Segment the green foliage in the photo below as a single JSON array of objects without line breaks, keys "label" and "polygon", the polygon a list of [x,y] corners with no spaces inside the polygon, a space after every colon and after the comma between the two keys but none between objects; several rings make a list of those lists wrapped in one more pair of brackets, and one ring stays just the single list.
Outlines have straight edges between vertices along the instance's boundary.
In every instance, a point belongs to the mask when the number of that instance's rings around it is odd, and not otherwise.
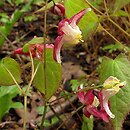
[{"label": "green foliage", "polygon": [[102,0],[88,0],[91,4],[97,8],[99,8],[101,3],[104,1]]},{"label": "green foliage", "polygon": [[126,5],[130,3],[130,0],[115,0],[115,2],[113,6],[114,6],[114,8],[113,12],[115,12],[119,10]]},{"label": "green foliage", "polygon": [[72,90],[73,91],[79,90],[78,89],[78,87],[80,84],[78,80],[74,80],[74,79],[70,81],[71,86]]},{"label": "green foliage", "polygon": [[130,15],[128,13],[122,10],[119,10],[114,13],[110,15],[112,16],[119,17],[128,17]]},{"label": "green foliage", "polygon": [[[96,14],[92,11],[88,12],[85,14],[85,15],[80,21],[78,25],[80,28],[82,32],[84,38],[88,37],[93,32],[95,31],[98,25],[98,18]],[[84,9],[89,8],[89,5],[83,0],[65,0],[65,4],[66,14],[67,18],[69,18],[73,16],[75,14]]]},{"label": "green foliage", "polygon": [[17,6],[24,3],[24,0],[7,0],[9,4],[10,3],[12,5],[16,5]]},{"label": "green foliage", "polygon": [[89,118],[87,118],[84,114],[83,116],[83,121],[82,126],[82,130],[93,130],[93,117],[92,116]]},{"label": "green foliage", "polygon": [[12,108],[22,108],[23,107],[22,103],[18,102],[14,102],[11,100],[15,97],[16,97],[17,94],[20,94],[20,92],[18,88],[16,87],[18,86],[8,86],[10,87],[5,86],[1,86],[0,89],[0,122],[2,118],[6,113],[8,113],[11,107]]},{"label": "green foliage", "polygon": [[42,93],[45,94],[47,100],[54,94],[59,86],[60,83],[62,78],[62,71],[61,64],[58,64],[58,63],[54,61],[53,56],[53,50],[51,49],[46,49],[46,91],[45,89],[45,85],[44,87],[45,83],[44,70],[44,65],[43,61],[41,61],[37,59],[34,60],[34,65],[36,70],[36,68],[39,64],[39,67],[33,81],[33,83],[38,90]]},{"label": "green foliage", "polygon": [[122,88],[121,89],[118,94],[117,94],[111,98],[111,111],[112,111],[114,115],[115,113],[115,117],[112,121],[113,125],[115,130],[121,130],[123,122],[126,116],[130,110],[130,63],[127,58],[123,55],[120,55],[115,59],[114,60],[106,57],[104,58],[102,63],[101,66],[100,73],[100,77],[101,85],[109,76],[113,76],[116,77],[122,81],[126,81],[126,86]]},{"label": "green foliage", "polygon": [[21,70],[19,65],[14,59],[10,58],[3,58],[0,62],[0,85],[8,86],[11,85],[15,84],[13,79],[9,73],[10,72],[17,82],[20,83],[21,81]]},{"label": "green foliage", "polygon": [[30,16],[25,16],[24,19],[25,22],[29,22],[34,21],[38,19],[39,18],[35,16],[37,15],[28,15]]},{"label": "green foliage", "polygon": [[9,20],[9,16],[5,13],[0,13],[0,22],[5,23],[7,23]]},{"label": "green foliage", "polygon": [[116,43],[114,44],[110,44],[103,47],[103,50],[108,50],[110,54],[111,53],[114,51],[118,50],[122,50],[123,49],[123,45],[119,44],[120,43]]},{"label": "green foliage", "polygon": [[39,106],[38,108],[37,106],[37,111],[39,115],[43,115],[45,108],[44,106]]},{"label": "green foliage", "polygon": [[3,45],[5,40],[5,36],[6,38],[10,33],[14,25],[23,14],[23,13],[27,12],[30,8],[31,4],[33,1],[34,0],[31,0],[27,3],[29,4],[24,5],[22,9],[21,10],[17,10],[17,8],[12,15],[10,19],[10,20],[5,19],[5,16],[3,20],[5,20],[2,22],[6,23],[2,26],[0,26],[0,49]]}]

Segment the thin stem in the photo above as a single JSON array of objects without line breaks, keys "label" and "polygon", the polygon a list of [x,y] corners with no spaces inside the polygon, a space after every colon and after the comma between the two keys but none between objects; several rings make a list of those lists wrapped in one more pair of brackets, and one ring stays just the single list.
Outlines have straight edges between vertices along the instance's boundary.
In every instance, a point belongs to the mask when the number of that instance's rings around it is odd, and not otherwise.
[{"label": "thin stem", "polygon": [[56,5],[54,0],[52,0],[52,1],[55,7],[55,5]]},{"label": "thin stem", "polygon": [[[67,95],[64,89],[63,88],[63,92],[67,97],[67,99],[72,107],[72,109],[73,107],[75,111],[76,111],[76,107],[74,106],[70,100],[70,96],[69,98],[68,93]],[[79,114],[77,112],[76,113],[78,117],[79,119],[82,123],[82,120]]]},{"label": "thin stem", "polygon": [[30,88],[35,75],[37,71],[40,64],[41,63],[38,64],[35,71],[34,70],[33,58],[31,53],[29,50],[31,59],[32,67],[32,74],[31,79],[26,90],[25,89],[24,100],[24,112],[23,125],[23,130],[26,130],[27,114],[27,94]]},{"label": "thin stem", "polygon": [[33,74],[27,88],[25,92],[26,94],[28,92],[31,86],[33,80],[36,74],[39,67],[40,63],[39,63],[36,68],[36,69]]},{"label": "thin stem", "polygon": [[24,111],[23,124],[23,130],[26,130],[26,126],[27,118],[27,96],[28,95],[24,94]]},{"label": "thin stem", "polygon": [[102,88],[104,86],[100,85],[99,86],[89,87],[85,87],[82,89],[78,90],[78,92],[84,92],[90,90],[97,89],[98,88]]},{"label": "thin stem", "polygon": [[34,69],[34,64],[32,55],[30,51],[29,50],[30,54],[31,61],[32,67],[32,74],[31,79],[26,90],[25,91],[26,94],[29,90],[31,86],[33,80],[36,74],[39,67],[40,63],[38,64],[35,70]]},{"label": "thin stem", "polygon": [[[107,16],[109,21],[114,24],[117,28],[128,36],[130,37],[130,34],[128,33],[124,30],[117,24],[112,20],[108,14],[107,10],[106,9]],[[87,4],[95,10],[102,15],[106,17],[105,13],[103,13],[92,5],[90,2],[87,1],[89,0],[85,0]],[[105,8],[107,9],[105,1],[106,2],[105,0],[104,0]]]},{"label": "thin stem", "polygon": [[47,12],[47,0],[46,0],[45,5],[44,18],[44,31],[43,29],[44,33],[43,41],[44,45],[44,53],[43,51],[44,55],[43,54],[44,58],[43,60],[44,62],[43,66],[44,64],[43,68],[44,66],[44,81],[45,93],[45,97],[44,95],[45,99],[45,103],[44,112],[42,118],[41,125],[40,126],[40,130],[43,130],[44,128],[44,122],[47,108],[47,104],[46,93],[46,86],[47,88],[46,80],[47,76],[46,78],[46,26]]},{"label": "thin stem", "polygon": [[106,0],[104,0],[104,4],[106,12],[106,14],[109,18],[108,10],[106,2]]},{"label": "thin stem", "polygon": [[87,4],[95,10],[102,15],[104,15],[101,11],[96,8],[87,0],[85,0]]},{"label": "thin stem", "polygon": [[115,38],[112,34],[108,32],[105,28],[101,27],[103,31],[104,31],[111,37],[118,43],[122,44],[119,40]]},{"label": "thin stem", "polygon": [[[80,106],[77,110],[72,113],[71,114],[70,116],[72,117],[75,113],[76,112],[77,112],[85,106],[83,105],[81,106]],[[56,130],[58,130],[62,127],[63,123],[64,123],[69,120],[67,119],[62,123],[60,125]]]},{"label": "thin stem", "polygon": [[59,120],[60,122],[61,120],[63,124],[64,123],[64,127],[65,126],[67,130],[69,130],[67,124],[66,126],[66,122],[65,124],[61,118],[55,111],[51,105],[49,104],[50,109],[52,110],[55,115]]},{"label": "thin stem", "polygon": [[124,33],[129,37],[130,37],[130,34],[128,33],[124,30],[117,24],[109,17],[108,16],[108,20],[115,25],[118,29]]}]

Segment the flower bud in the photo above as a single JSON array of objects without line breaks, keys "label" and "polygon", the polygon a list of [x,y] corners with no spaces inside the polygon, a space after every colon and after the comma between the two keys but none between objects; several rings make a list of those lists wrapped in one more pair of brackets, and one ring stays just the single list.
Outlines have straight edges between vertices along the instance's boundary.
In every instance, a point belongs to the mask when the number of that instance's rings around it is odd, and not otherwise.
[{"label": "flower bud", "polygon": [[55,3],[53,7],[51,7],[50,11],[54,14],[59,16],[63,15],[61,16],[65,15],[65,9],[63,5],[58,3]]}]

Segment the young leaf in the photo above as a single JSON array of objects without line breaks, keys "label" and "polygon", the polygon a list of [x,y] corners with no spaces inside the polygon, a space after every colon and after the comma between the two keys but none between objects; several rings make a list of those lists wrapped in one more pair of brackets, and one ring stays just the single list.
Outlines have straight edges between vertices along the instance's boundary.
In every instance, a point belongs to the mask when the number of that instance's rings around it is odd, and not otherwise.
[{"label": "young leaf", "polygon": [[20,78],[21,74],[21,70],[19,65],[14,59],[10,58],[5,58],[1,60],[0,63],[0,85],[8,86],[11,85],[15,84],[15,83],[13,79],[10,74],[11,73],[15,80],[19,83],[21,82],[21,76]]},{"label": "young leaf", "polygon": [[43,37],[37,37],[35,38],[34,38],[23,46],[23,52],[28,52],[29,50],[29,46],[32,44],[42,44],[43,42]]},{"label": "young leaf", "polygon": [[[98,25],[98,18],[96,14],[92,11],[88,11],[90,12],[87,12],[83,18],[81,20],[78,25],[80,28],[83,34],[84,39],[85,38],[87,37],[94,32]],[[67,18],[69,18],[73,16],[75,14],[79,12],[84,9],[89,8],[89,5],[84,1],[86,0],[65,0],[65,4],[66,14]]]},{"label": "young leaf", "polygon": [[[51,49],[46,49],[46,91],[45,89],[44,71],[44,65],[43,61],[41,61],[37,59],[36,58],[34,62],[35,70],[38,65],[39,64],[40,64],[36,74],[34,78],[34,79],[33,83],[38,90],[42,93],[45,94],[47,100],[53,95],[59,86],[61,80],[62,74],[61,65],[54,61],[53,56],[53,50]],[[45,93],[46,92],[46,95]]]},{"label": "young leaf", "polygon": [[1,86],[0,89],[0,122],[2,118],[5,114],[9,112],[10,108],[22,108],[23,107],[22,103],[18,102],[13,102],[12,99],[18,94],[20,94],[20,92],[18,88],[16,87],[18,86],[11,86],[7,87],[5,86]]},{"label": "young leaf", "polygon": [[110,104],[112,113],[116,116],[115,117],[112,121],[114,128],[114,130],[121,130],[123,122],[126,116],[130,110],[130,63],[127,58],[123,55],[120,55],[115,59],[114,60],[106,57],[104,58],[102,64],[101,63],[100,76],[100,80],[102,84],[109,76],[113,76],[116,77],[122,81],[126,81],[126,86],[122,88],[121,89],[118,94],[117,94],[111,98]]}]

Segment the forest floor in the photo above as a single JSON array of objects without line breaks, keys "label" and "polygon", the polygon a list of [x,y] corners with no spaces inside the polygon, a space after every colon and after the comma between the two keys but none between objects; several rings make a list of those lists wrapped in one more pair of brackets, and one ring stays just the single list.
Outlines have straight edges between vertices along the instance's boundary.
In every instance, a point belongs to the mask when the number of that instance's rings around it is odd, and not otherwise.
[{"label": "forest floor", "polygon": [[[88,84],[99,84],[98,66],[99,67],[102,56],[107,56],[113,58],[115,58],[121,51],[116,50],[111,53],[108,51],[103,49],[103,47],[111,43],[113,43],[113,39],[107,34],[103,32],[97,32],[85,40],[85,42],[77,45],[77,46],[69,48],[62,48],[62,61],[63,71],[62,82],[59,88],[54,96],[50,99],[48,109],[46,115],[46,119],[49,119],[46,123],[46,130],[77,130],[81,130],[82,122],[82,110],[81,105],[76,95],[72,90],[71,86],[70,81],[74,79],[80,80],[87,81]],[[36,11],[39,7],[34,5],[33,9],[29,12],[24,14],[20,19],[14,26],[8,38],[10,42],[6,41],[0,52],[0,56],[1,58],[10,56],[18,61],[23,69],[22,76],[23,81],[22,86],[26,85],[30,78],[30,68],[26,68],[25,63],[29,62],[29,58],[24,56],[17,56],[10,54],[17,48],[21,47],[35,36],[43,36],[43,27],[44,29],[43,22],[43,13],[35,14],[38,18],[26,23],[24,17],[31,14]],[[32,90],[31,94],[28,98],[27,121],[27,126],[28,130],[34,130],[38,129],[37,124],[40,122],[43,110],[42,106],[44,103],[41,95],[32,85]],[[10,109],[9,113],[5,115],[0,124],[0,130],[22,130],[23,116],[23,109]],[[54,43],[54,41],[57,36],[57,28],[56,26],[61,19],[61,18],[50,13],[47,13],[47,43]],[[94,130],[112,130],[111,123],[106,123],[101,120],[94,118]],[[113,24],[112,24],[107,21],[105,26],[108,27],[117,38],[122,41],[123,40],[129,46],[129,39],[126,37],[119,37],[118,33],[122,33],[116,29]],[[5,4],[0,10],[1,12],[5,12],[9,15],[16,9],[9,5],[10,4]],[[123,125],[123,130],[130,130],[130,116],[128,115]],[[23,102],[23,96],[18,96],[13,100]],[[52,122],[52,118],[56,122],[51,125],[47,122]],[[123,27],[123,23],[122,23],[117,19],[118,23]],[[39,108],[39,111],[36,109]]]}]

